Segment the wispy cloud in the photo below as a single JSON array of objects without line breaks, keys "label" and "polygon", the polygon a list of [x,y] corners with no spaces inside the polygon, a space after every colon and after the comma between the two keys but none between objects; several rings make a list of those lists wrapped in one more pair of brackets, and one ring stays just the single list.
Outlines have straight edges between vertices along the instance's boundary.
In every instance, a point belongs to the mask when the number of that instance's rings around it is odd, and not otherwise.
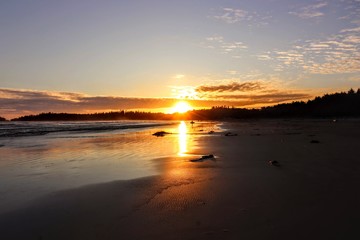
[{"label": "wispy cloud", "polygon": [[230,24],[239,22],[251,19],[251,17],[247,11],[240,9],[227,8],[223,8],[222,11],[221,15],[214,16],[215,18]]},{"label": "wispy cloud", "polygon": [[262,105],[280,103],[290,101],[294,101],[308,99],[312,97],[312,95],[306,93],[292,92],[284,92],[278,91],[278,92],[262,94],[254,94],[242,95],[238,94],[232,95],[217,95],[213,97],[217,99],[236,100],[242,100],[244,105],[245,103],[249,105],[260,104],[264,104]]},{"label": "wispy cloud", "polygon": [[234,75],[239,74],[239,72],[235,70],[229,70],[228,72],[227,70],[227,74]]},{"label": "wispy cloud", "polygon": [[250,81],[248,82],[233,82],[226,84],[202,85],[197,87],[196,90],[201,96],[210,100],[216,99],[218,101],[228,101],[238,104],[232,106],[251,106],[268,105],[292,101],[310,99],[313,95],[308,92],[306,92],[299,90],[293,90],[289,89],[281,88],[276,89],[276,84],[267,83],[259,81]]},{"label": "wispy cloud", "polygon": [[339,33],[328,37],[324,39],[319,39],[303,41],[295,45],[290,49],[282,50],[276,50],[257,55],[259,60],[272,60],[271,63],[275,63],[274,69],[277,71],[283,71],[293,69],[305,70],[305,73],[324,74],[353,73],[360,72],[360,29],[356,27],[340,30]]},{"label": "wispy cloud", "polygon": [[268,54],[260,54],[255,56],[260,60],[267,61],[268,60],[272,60],[272,57]]},{"label": "wispy cloud", "polygon": [[247,49],[248,47],[243,42],[239,41],[234,41],[228,42],[230,41],[225,41],[223,37],[218,35],[208,37],[204,39],[206,40],[200,44],[205,48],[213,49],[218,51],[223,54],[230,54],[233,56],[238,56],[243,51]]},{"label": "wispy cloud", "polygon": [[276,59],[282,63],[283,64],[289,66],[296,64],[300,64],[300,65],[304,63],[304,56],[300,51],[294,50],[290,50],[288,51],[275,51]]},{"label": "wispy cloud", "polygon": [[182,79],[186,76],[182,74],[178,74],[172,77],[175,79]]},{"label": "wispy cloud", "polygon": [[256,27],[268,25],[269,21],[272,17],[270,15],[266,14],[262,15],[256,12],[252,11],[253,12],[242,9],[232,8],[226,7],[228,8],[223,8],[216,14],[215,14],[214,18],[220,21],[224,22],[228,24],[233,24],[242,23],[248,26],[249,27],[258,26]]},{"label": "wispy cloud", "polygon": [[305,52],[307,55],[308,60],[304,63],[303,68],[308,71],[312,73],[324,74],[345,73],[349,73],[360,72],[360,36],[354,35],[351,33],[343,34],[335,35],[323,41],[317,41],[311,42],[304,46]]},{"label": "wispy cloud", "polygon": [[359,16],[360,12],[360,1],[358,0],[342,0],[341,3],[341,4],[345,4],[344,5],[343,9],[345,10],[344,15],[337,18],[339,20],[341,20],[349,22],[355,24],[360,24],[360,20],[358,16]]},{"label": "wispy cloud", "polygon": [[352,28],[344,29],[340,31],[341,33],[352,32],[360,32],[360,27],[355,27],[357,28]]},{"label": "wispy cloud", "polygon": [[196,91],[201,93],[226,92],[246,92],[250,91],[259,90],[263,88],[262,84],[259,82],[245,82],[241,83],[237,82],[232,82],[228,84],[214,85],[203,85],[196,88]]},{"label": "wispy cloud", "polygon": [[326,2],[322,2],[320,3],[314,4],[303,7],[296,11],[293,11],[289,12],[289,14],[297,16],[304,19],[308,19],[318,17],[324,16],[325,14],[321,9],[328,5]]}]

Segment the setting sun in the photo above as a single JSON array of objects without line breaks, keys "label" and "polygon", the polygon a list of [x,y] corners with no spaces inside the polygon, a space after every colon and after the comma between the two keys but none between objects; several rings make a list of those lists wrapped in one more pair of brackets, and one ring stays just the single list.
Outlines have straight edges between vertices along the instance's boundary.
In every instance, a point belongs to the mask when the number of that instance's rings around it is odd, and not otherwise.
[{"label": "setting sun", "polygon": [[172,109],[172,112],[184,113],[190,110],[192,110],[192,108],[187,102],[181,101],[182,102],[178,102]]}]

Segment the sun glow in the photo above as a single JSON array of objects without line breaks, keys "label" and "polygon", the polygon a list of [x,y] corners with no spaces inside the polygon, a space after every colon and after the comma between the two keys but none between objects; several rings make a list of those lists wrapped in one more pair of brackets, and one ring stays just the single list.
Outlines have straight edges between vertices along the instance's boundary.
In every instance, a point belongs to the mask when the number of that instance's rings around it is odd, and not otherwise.
[{"label": "sun glow", "polygon": [[190,110],[192,110],[192,108],[187,102],[181,101],[182,102],[178,102],[172,109],[172,112],[184,113]]}]

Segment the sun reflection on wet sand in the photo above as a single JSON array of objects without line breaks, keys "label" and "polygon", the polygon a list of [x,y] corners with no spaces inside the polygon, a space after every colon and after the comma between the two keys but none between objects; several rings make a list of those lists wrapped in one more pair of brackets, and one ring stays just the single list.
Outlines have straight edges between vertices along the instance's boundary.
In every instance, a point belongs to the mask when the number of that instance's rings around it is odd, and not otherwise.
[{"label": "sun reflection on wet sand", "polygon": [[178,137],[179,147],[178,156],[184,156],[188,155],[186,154],[188,150],[187,149],[188,140],[187,131],[187,127],[185,122],[183,121],[180,122],[178,129]]}]

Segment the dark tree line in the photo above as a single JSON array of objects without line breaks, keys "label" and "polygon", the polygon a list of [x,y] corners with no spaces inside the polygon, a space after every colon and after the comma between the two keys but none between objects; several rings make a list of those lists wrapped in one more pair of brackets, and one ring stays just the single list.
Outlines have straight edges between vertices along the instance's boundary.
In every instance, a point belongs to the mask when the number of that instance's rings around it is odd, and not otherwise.
[{"label": "dark tree line", "polygon": [[42,113],[37,115],[32,115],[24,116],[17,118],[11,120],[13,121],[83,121],[116,120],[170,120],[169,115],[162,113],[157,113],[134,111],[127,111],[129,112],[122,111],[117,112],[107,112],[101,113],[83,114],[61,113],[54,113],[50,112],[46,113]]},{"label": "dark tree line", "polygon": [[6,121],[6,119],[0,116],[0,121]]},{"label": "dark tree line", "polygon": [[265,107],[258,109],[232,108],[224,106],[220,107],[213,107],[212,109],[204,110],[199,110],[190,112],[190,119],[196,119],[203,120],[207,119],[211,120],[234,119],[261,118],[324,118],[347,117],[360,117],[360,89],[358,89],[356,93],[352,88],[347,92],[343,92],[331,94],[325,94],[325,95],[306,102],[302,101],[298,101],[290,103],[279,104],[274,106]]},{"label": "dark tree line", "polygon": [[306,102],[302,101],[298,101],[290,103],[280,104],[274,106],[257,109],[234,108],[225,106],[215,107],[211,109],[197,110],[190,111],[184,114],[176,113],[172,114],[131,111],[124,111],[103,113],[85,114],[51,113],[42,113],[38,115],[32,115],[20,117],[12,120],[23,121],[60,121],[109,120],[181,120],[213,120],[236,119],[259,118],[311,118],[360,117],[360,89],[355,92],[352,88],[347,92],[343,92],[325,95]]}]

